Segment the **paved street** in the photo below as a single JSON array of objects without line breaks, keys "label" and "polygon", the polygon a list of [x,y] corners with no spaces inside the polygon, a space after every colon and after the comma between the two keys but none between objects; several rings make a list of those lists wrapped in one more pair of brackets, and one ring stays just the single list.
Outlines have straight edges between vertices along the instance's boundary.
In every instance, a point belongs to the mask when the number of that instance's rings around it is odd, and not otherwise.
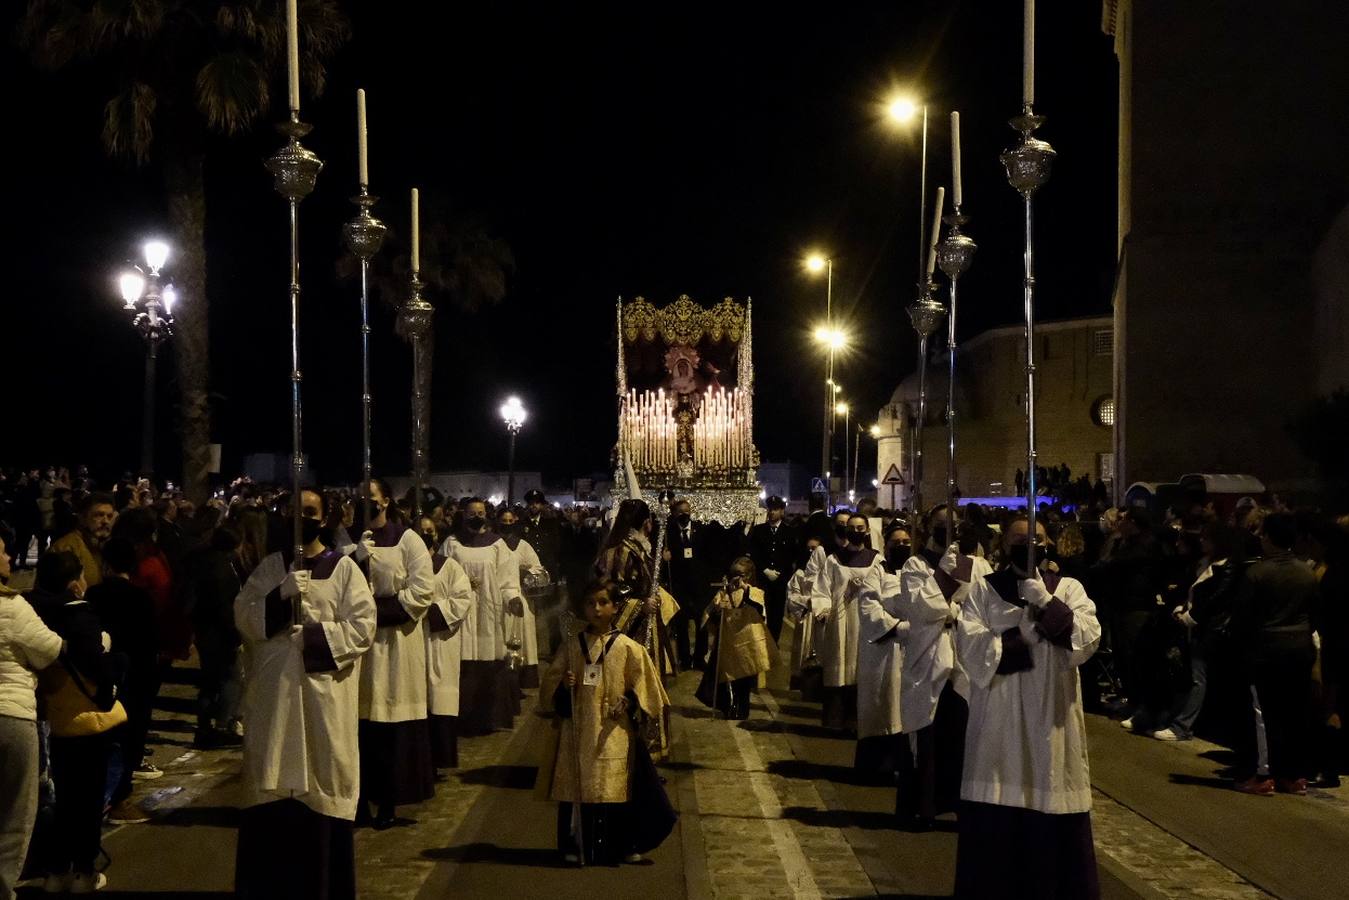
[{"label": "paved street", "polygon": [[[644,865],[577,870],[561,866],[553,849],[555,808],[532,797],[539,720],[532,716],[533,697],[514,731],[461,742],[463,768],[440,785],[436,798],[411,812],[417,824],[384,832],[358,831],[357,843],[362,897],[532,896],[543,888],[560,897],[937,897],[950,895],[955,851],[954,822],[922,835],[891,828],[892,791],[858,783],[851,770],[853,744],[819,728],[817,706],[798,702],[779,679],[756,699],[750,720],[736,724],[713,718],[692,696],[696,676],[684,675],[673,688],[675,753],[665,773],[682,820],[673,835]],[[1096,805],[1093,817],[1105,897],[1306,898],[1343,897],[1342,884],[1324,870],[1349,848],[1349,796],[1320,790],[1307,797],[1249,797],[1227,790],[1212,773],[1226,761],[1223,750],[1200,742],[1169,745],[1125,733],[1109,720],[1089,722]],[[190,748],[191,687],[167,685],[156,724],[155,757],[166,777],[138,785],[137,799],[154,817],[151,824],[109,828],[104,842],[111,859],[109,893],[128,896],[159,892],[228,895],[232,886],[238,751],[195,752]]]}]

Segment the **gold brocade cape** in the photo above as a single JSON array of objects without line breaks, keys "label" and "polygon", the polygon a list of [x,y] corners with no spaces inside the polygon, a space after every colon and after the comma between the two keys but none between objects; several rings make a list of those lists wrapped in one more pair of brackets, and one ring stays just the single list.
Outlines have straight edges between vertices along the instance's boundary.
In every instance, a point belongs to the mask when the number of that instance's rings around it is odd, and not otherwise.
[{"label": "gold brocade cape", "polygon": [[[733,608],[720,610],[724,621],[720,625],[712,619],[712,611],[728,596],[721,590],[703,615],[703,627],[709,628],[709,657],[718,665],[717,682],[722,683],[766,673],[772,666],[779,650],[767,628],[762,612],[765,602],[763,590],[752,586],[749,590],[750,603],[743,603],[743,591],[736,591],[732,599]],[[718,641],[725,642],[718,655]]]},{"label": "gold brocade cape", "polygon": [[[635,740],[639,740],[638,722],[663,719],[669,701],[658,674],[645,649],[620,632],[606,653],[602,651],[610,636],[602,638],[583,632],[591,660],[598,663],[603,654],[600,683],[591,687],[581,683],[586,664],[579,640],[574,635],[564,642],[540,682],[539,713],[553,716],[535,786],[536,797],[560,802],[619,803],[628,801]],[[556,715],[554,696],[569,670],[577,676],[570,719]],[[618,715],[612,715],[622,698],[631,692],[638,706]]]}]

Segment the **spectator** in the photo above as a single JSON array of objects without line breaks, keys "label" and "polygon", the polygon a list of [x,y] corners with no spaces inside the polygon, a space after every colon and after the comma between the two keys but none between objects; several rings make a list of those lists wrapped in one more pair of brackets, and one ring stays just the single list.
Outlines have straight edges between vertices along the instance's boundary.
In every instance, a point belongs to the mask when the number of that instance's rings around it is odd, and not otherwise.
[{"label": "spectator", "polygon": [[156,517],[153,509],[135,508],[124,513],[117,523],[116,534],[128,540],[135,548],[137,560],[135,571],[131,575],[131,582],[147,592],[154,603],[161,660],[166,663],[174,659],[183,660],[188,659],[191,643],[191,627],[174,594],[172,571],[166,557],[156,543]]},{"label": "spectator", "polygon": [[102,576],[101,549],[111,535],[117,515],[112,497],[103,493],[92,493],[84,499],[77,510],[79,518],[77,528],[52,543],[50,550],[54,552],[71,552],[80,561],[84,578],[89,587],[98,584]]},{"label": "spectator", "polygon": [[1315,656],[1310,618],[1316,607],[1318,586],[1314,573],[1291,553],[1297,538],[1296,519],[1289,513],[1271,513],[1264,517],[1261,529],[1263,559],[1251,566],[1235,599],[1231,620],[1232,633],[1249,668],[1250,682],[1254,685],[1262,709],[1272,778],[1255,775],[1235,785],[1243,792],[1264,795],[1280,792],[1305,795],[1309,768],[1311,671]]},{"label": "spectator", "polygon": [[15,540],[13,532],[0,525],[0,898],[12,898],[25,860],[37,810],[39,758],[35,691],[38,671],[46,668],[56,660],[62,649],[62,641],[59,635],[47,628],[25,599],[5,586],[12,572],[8,548]]},{"label": "spectator", "polygon": [[238,712],[241,686],[238,668],[238,656],[241,640],[234,623],[233,603],[241,588],[237,551],[240,546],[240,534],[234,527],[224,526],[213,531],[209,545],[194,555],[188,572],[187,607],[193,627],[201,666],[198,699],[198,717],[195,746],[206,748],[240,744]]}]

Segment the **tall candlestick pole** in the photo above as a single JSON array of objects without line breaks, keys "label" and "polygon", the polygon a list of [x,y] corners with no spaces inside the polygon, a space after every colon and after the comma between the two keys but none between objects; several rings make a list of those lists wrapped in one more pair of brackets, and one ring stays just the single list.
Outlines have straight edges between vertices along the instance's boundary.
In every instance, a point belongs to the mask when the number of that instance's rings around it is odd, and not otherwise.
[{"label": "tall candlestick pole", "polygon": [[946,411],[948,446],[947,475],[947,529],[948,541],[955,541],[956,475],[956,415],[955,398],[957,343],[957,301],[958,279],[971,265],[976,246],[975,242],[960,230],[967,221],[957,201],[952,214],[944,219],[951,228],[938,249],[938,263],[949,280],[949,300],[947,342],[948,356],[948,387]]},{"label": "tall candlestick pole", "polygon": [[403,336],[411,342],[413,354],[412,416],[412,473],[416,491],[412,512],[418,517],[421,513],[429,465],[429,412],[432,366],[432,343],[430,339],[434,307],[422,295],[422,280],[415,269],[409,277],[409,295],[399,312],[399,328]]},{"label": "tall candlestick pole", "polygon": [[[323,164],[316,155],[301,145],[298,140],[309,132],[310,126],[300,121],[297,111],[293,109],[288,119],[277,128],[288,138],[280,150],[267,161],[266,167],[273,176],[275,188],[288,202],[290,270],[289,275],[289,293],[291,318],[292,457],[291,466],[292,498],[292,534],[295,552],[294,565],[298,569],[304,566],[301,491],[303,459],[302,444],[301,371],[299,361],[299,304],[300,296],[299,263],[298,210],[300,201],[311,193]],[[301,599],[298,593],[293,602],[294,622],[300,622]]]},{"label": "tall candlestick pole", "polygon": [[366,102],[366,95],[364,89],[357,89],[358,145],[358,177],[359,185],[363,188],[369,185],[368,165],[368,148]]},{"label": "tall candlestick pole", "polygon": [[953,111],[950,116],[952,151],[952,160],[953,186],[952,197],[953,205],[958,212],[963,202],[961,155],[960,116],[959,111]]},{"label": "tall candlestick pole", "polygon": [[419,273],[420,267],[420,233],[419,210],[419,192],[418,188],[411,188],[411,271],[415,274]]},{"label": "tall candlestick pole", "polygon": [[1032,136],[1045,119],[1034,114],[1029,101],[1023,108],[1022,114],[1012,119],[1010,124],[1021,135],[1017,145],[1003,152],[1000,158],[1006,170],[1009,184],[1022,195],[1024,206],[1023,266],[1023,299],[1025,324],[1026,387],[1025,408],[1027,435],[1027,500],[1029,571],[1033,573],[1035,568],[1035,554],[1037,502],[1037,453],[1036,449],[1034,334],[1033,195],[1048,179],[1056,153],[1048,143]]},{"label": "tall candlestick pole", "polygon": [[926,280],[931,281],[936,266],[937,250],[944,206],[945,188],[940,186],[937,190],[926,265]]},{"label": "tall candlestick pole", "polygon": [[1034,61],[1035,41],[1035,0],[1024,0],[1023,13],[1023,107],[1031,107],[1034,102],[1035,65]]},{"label": "tall candlestick pole", "polygon": [[919,388],[919,398],[914,437],[913,462],[911,468],[912,493],[911,498],[914,515],[922,515],[923,430],[926,413],[926,371],[928,338],[936,329],[945,310],[931,295],[931,283],[920,285],[919,299],[906,310],[913,326],[919,337],[918,364]]},{"label": "tall candlestick pole", "polygon": [[293,113],[298,113],[300,109],[300,95],[297,0],[287,0],[286,9],[287,39],[287,65],[289,110]]}]

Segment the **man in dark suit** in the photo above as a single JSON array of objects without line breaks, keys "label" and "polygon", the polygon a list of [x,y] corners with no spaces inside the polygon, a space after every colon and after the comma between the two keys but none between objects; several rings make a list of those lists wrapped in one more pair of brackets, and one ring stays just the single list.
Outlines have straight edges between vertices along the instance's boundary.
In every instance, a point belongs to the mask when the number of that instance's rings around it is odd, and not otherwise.
[{"label": "man in dark suit", "polygon": [[544,493],[536,488],[525,493],[526,514],[522,518],[522,536],[534,549],[553,580],[558,580],[561,576],[560,569],[562,542],[562,532],[561,523],[549,508]]},{"label": "man in dark suit", "polygon": [[787,582],[798,554],[797,537],[793,529],[784,523],[786,501],[774,495],[766,501],[766,522],[753,526],[749,536],[749,554],[757,570],[756,582],[765,593],[767,624],[775,641],[780,638],[785,610]]},{"label": "man in dark suit", "polygon": [[811,552],[816,546],[823,545],[829,548],[835,546],[835,524],[833,518],[827,512],[827,496],[816,492],[809,497],[809,514],[802,528],[802,539],[796,549],[798,554],[794,569],[804,568]]},{"label": "man in dark suit", "polygon": [[707,654],[706,634],[700,629],[691,651],[690,647],[689,622],[697,629],[703,612],[712,594],[711,583],[719,574],[715,567],[715,547],[704,525],[692,521],[689,500],[679,499],[671,504],[666,547],[663,557],[668,573],[669,590],[681,607],[671,625],[681,669],[690,670]]}]

